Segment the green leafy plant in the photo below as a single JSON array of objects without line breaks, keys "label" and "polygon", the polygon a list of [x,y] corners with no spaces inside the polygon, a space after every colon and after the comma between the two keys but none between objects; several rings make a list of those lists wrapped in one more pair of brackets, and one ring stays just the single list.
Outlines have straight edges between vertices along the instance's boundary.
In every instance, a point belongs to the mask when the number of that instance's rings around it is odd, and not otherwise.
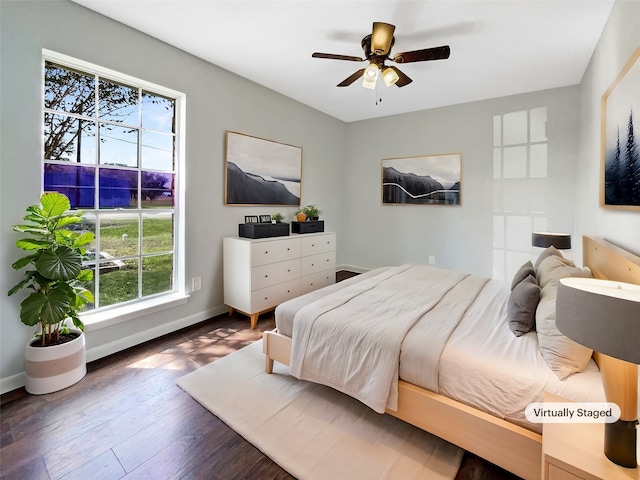
[{"label": "green leafy plant", "polygon": [[280,222],[284,219],[284,215],[278,212],[271,215],[272,220],[276,222]]},{"label": "green leafy plant", "polygon": [[84,326],[79,317],[79,313],[85,305],[94,301],[92,293],[81,285],[85,282],[91,281],[93,277],[92,270],[82,268],[86,251],[84,247],[94,239],[94,233],[75,230],[69,228],[82,223],[81,211],[70,212],[70,202],[66,196],[57,192],[45,192],[40,199],[40,204],[30,206],[26,209],[25,224],[12,226],[13,230],[30,235],[30,238],[22,238],[15,243],[17,247],[30,253],[15,262],[11,267],[18,271],[28,266],[23,279],[7,292],[10,296],[23,289],[32,290],[28,297],[21,303],[20,318],[23,323],[29,326],[40,325],[41,346],[58,344],[60,335],[69,331],[65,321],[70,318],[76,328],[83,330]]},{"label": "green leafy plant", "polygon": [[312,204],[308,205],[302,209],[302,212],[305,213],[308,219],[314,218],[318,218],[322,213],[322,211],[318,209],[316,205]]}]

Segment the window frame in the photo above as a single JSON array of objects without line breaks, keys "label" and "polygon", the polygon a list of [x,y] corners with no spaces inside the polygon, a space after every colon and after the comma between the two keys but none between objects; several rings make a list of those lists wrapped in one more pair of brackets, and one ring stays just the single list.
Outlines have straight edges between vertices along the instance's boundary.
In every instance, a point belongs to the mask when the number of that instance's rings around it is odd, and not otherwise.
[{"label": "window frame", "polygon": [[[173,171],[175,176],[174,205],[174,245],[173,249],[174,261],[174,288],[171,292],[160,293],[119,304],[111,305],[84,312],[80,315],[87,331],[95,330],[186,303],[189,297],[186,290],[185,271],[185,204],[184,200],[185,190],[185,140],[186,94],[169,88],[165,87],[91,63],[49,50],[42,49],[42,72],[44,72],[46,62],[51,62],[92,75],[119,82],[160,95],[175,99],[175,162]],[[40,173],[41,191],[44,191],[44,171],[45,167],[44,142],[40,141],[41,169]],[[41,122],[46,118],[44,75],[42,79]],[[91,209],[81,209],[89,213],[100,210],[98,207]],[[42,137],[44,139],[44,124],[41,123]],[[144,258],[141,251],[138,258]],[[100,166],[97,161],[95,167]],[[106,208],[103,212],[110,211]]]}]

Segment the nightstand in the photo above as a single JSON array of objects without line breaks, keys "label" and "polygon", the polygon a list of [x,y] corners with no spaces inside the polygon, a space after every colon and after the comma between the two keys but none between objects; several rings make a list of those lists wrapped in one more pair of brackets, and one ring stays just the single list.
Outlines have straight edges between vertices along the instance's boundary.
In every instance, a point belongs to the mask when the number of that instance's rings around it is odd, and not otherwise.
[{"label": "nightstand", "polygon": [[[632,469],[622,467],[613,463],[606,458],[603,451],[604,433],[604,423],[544,423],[543,428],[543,462],[542,479],[547,480],[640,480],[640,468]],[[568,400],[545,393],[545,402],[557,401],[565,402]]]}]

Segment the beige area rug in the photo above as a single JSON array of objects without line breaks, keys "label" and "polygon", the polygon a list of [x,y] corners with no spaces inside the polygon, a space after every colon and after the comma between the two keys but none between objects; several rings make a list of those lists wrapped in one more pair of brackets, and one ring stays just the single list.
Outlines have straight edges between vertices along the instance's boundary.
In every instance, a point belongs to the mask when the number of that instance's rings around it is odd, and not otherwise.
[{"label": "beige area rug", "polygon": [[276,362],[273,375],[265,375],[261,340],[178,379],[178,385],[200,403],[292,475],[300,479],[367,479],[415,479],[436,480],[453,479],[458,471],[464,451],[455,446],[391,416],[378,414],[358,401],[331,388],[298,380],[288,374],[288,368]]}]

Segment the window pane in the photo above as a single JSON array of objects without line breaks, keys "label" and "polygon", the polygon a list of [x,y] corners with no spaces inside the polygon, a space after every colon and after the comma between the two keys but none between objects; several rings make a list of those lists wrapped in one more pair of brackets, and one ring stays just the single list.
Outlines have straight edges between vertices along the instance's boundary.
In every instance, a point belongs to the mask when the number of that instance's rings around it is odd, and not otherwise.
[{"label": "window pane", "polygon": [[172,251],[173,247],[174,215],[171,213],[162,213],[152,214],[146,213],[142,215],[142,254],[161,252]]},{"label": "window pane", "polygon": [[522,146],[520,147],[512,147],[504,148],[503,153],[503,174],[504,178],[527,178],[527,146]]},{"label": "window pane", "polygon": [[44,165],[44,191],[56,191],[65,195],[69,198],[72,208],[93,208],[95,196],[95,167],[90,167],[73,165],[47,164]]},{"label": "window pane", "polygon": [[114,214],[112,215],[106,214],[100,215],[100,258],[108,259],[116,257],[123,257],[139,255],[138,244],[139,228],[138,215],[134,214],[130,215]]},{"label": "window pane", "polygon": [[171,132],[175,133],[174,115],[175,109],[175,100],[167,98],[147,92],[143,91],[142,96],[142,128],[149,129],[165,132]]},{"label": "window pane", "polygon": [[[95,264],[87,262],[82,268],[93,270],[94,274],[91,281],[84,282],[80,282],[80,286],[81,286],[90,291],[94,297],[95,301],[95,282],[96,278],[95,271]],[[85,305],[84,311],[92,310],[96,308],[94,303],[90,303]]]},{"label": "window pane", "polygon": [[138,167],[138,148],[137,144],[138,140],[138,130],[109,124],[100,124],[100,163],[104,165],[110,165]]},{"label": "window pane", "polygon": [[146,296],[164,292],[172,291],[173,287],[172,283],[173,275],[173,255],[170,254],[166,255],[162,255],[146,257],[142,258],[142,296]]},{"label": "window pane", "polygon": [[138,175],[137,171],[102,168],[99,171],[99,208],[137,208],[137,193],[138,183],[137,179]]},{"label": "window pane", "polygon": [[539,142],[547,140],[546,131],[547,111],[546,107],[541,107],[530,110],[530,127],[531,129],[530,134],[531,142]]},{"label": "window pane", "polygon": [[172,208],[174,204],[174,175],[166,173],[148,172],[142,171],[142,184],[141,182],[142,193],[141,197],[142,203],[142,208]]},{"label": "window pane", "polygon": [[547,143],[543,144],[531,145],[530,150],[530,178],[547,178]]},{"label": "window pane", "polygon": [[138,259],[127,259],[115,265],[111,262],[107,261],[104,270],[101,267],[99,278],[100,285],[99,306],[102,307],[117,304],[138,298]]},{"label": "window pane", "polygon": [[99,118],[111,121],[139,127],[138,89],[127,85],[101,79],[99,82]]},{"label": "window pane", "polygon": [[174,167],[174,136],[171,134],[161,134],[143,130],[142,133],[142,148],[141,152],[142,162],[142,167],[148,169],[172,171]]},{"label": "window pane", "polygon": [[44,160],[72,161],[71,162],[94,164],[96,163],[96,151],[95,126],[94,122],[67,116],[68,115],[57,115],[45,113],[44,120]]},{"label": "window pane", "polygon": [[86,116],[93,116],[95,109],[95,77],[92,75],[84,74],[66,67],[63,67],[50,62],[45,62],[45,81],[44,104],[45,108],[73,113]]},{"label": "window pane", "polygon": [[503,145],[507,145],[522,144],[527,142],[528,136],[527,121],[528,113],[526,110],[505,114],[503,117]]}]

